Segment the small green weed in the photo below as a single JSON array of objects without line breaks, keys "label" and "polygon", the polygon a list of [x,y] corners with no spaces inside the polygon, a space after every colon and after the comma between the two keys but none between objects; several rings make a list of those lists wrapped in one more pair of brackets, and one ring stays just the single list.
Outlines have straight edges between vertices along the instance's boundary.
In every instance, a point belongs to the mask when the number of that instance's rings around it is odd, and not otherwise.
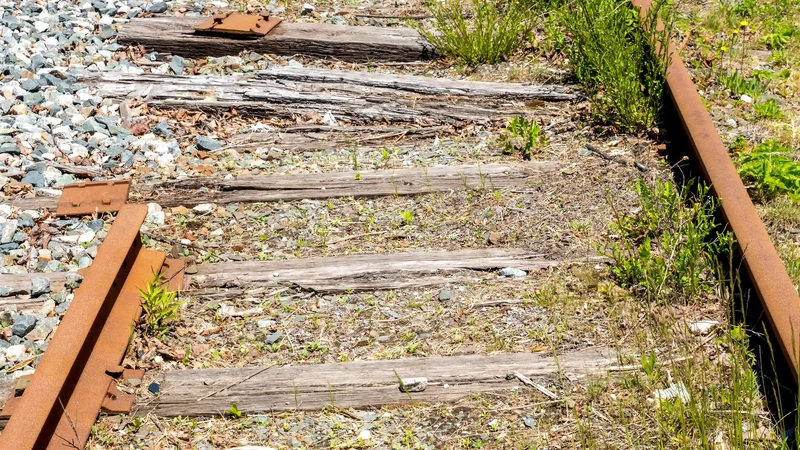
[{"label": "small green weed", "polygon": [[145,332],[160,337],[164,335],[168,330],[167,323],[177,318],[179,309],[184,304],[177,299],[178,292],[174,291],[169,291],[166,286],[167,281],[164,276],[163,272],[159,271],[158,273],[154,273],[152,279],[144,290],[138,289],[142,298],[142,305],[144,312],[143,320],[144,324]]},{"label": "small green weed", "polygon": [[235,419],[238,419],[242,417],[242,412],[238,409],[238,405],[234,402],[231,406],[226,412],[229,416]]},{"label": "small green weed", "polygon": [[800,250],[795,245],[784,243],[778,247],[778,252],[780,257],[784,263],[788,274],[794,283],[796,287],[800,284]]},{"label": "small green weed", "polygon": [[729,150],[736,151],[740,151],[748,148],[748,142],[746,138],[739,134],[729,146]]},{"label": "small green weed", "polygon": [[751,97],[756,98],[764,92],[765,92],[767,88],[762,82],[755,78],[747,78],[743,76],[739,70],[729,70],[720,76],[719,80],[723,87],[730,90],[734,95],[739,96],[745,94]]},{"label": "small green weed", "polygon": [[729,245],[728,234],[719,235],[715,241],[711,239],[716,230],[714,214],[718,203],[708,194],[708,188],[703,185],[698,185],[696,196],[691,196],[688,188],[679,189],[672,181],[656,181],[652,184],[639,179],[633,186],[638,195],[640,211],[632,215],[622,214],[610,203],[616,217],[611,230],[619,236],[618,240],[605,248],[605,254],[614,261],[611,271],[622,285],[639,289],[649,301],[666,302],[682,300],[688,302],[713,289],[716,255],[721,251],[720,245]]},{"label": "small green weed", "polygon": [[418,31],[442,54],[454,58],[467,65],[475,65],[483,63],[495,63],[506,59],[524,44],[528,38],[532,27],[532,10],[528,3],[521,0],[513,0],[502,2],[497,2],[490,0],[470,0],[472,19],[466,19],[464,6],[461,0],[431,0],[426,4],[434,19],[434,30],[430,31],[418,27]]},{"label": "small green weed", "polygon": [[506,154],[512,154],[518,150],[525,160],[530,160],[533,152],[541,147],[545,144],[545,138],[541,133],[541,129],[538,123],[532,120],[517,116],[510,121],[500,138],[500,142]]},{"label": "small green weed", "polygon": [[306,347],[306,351],[309,353],[319,352],[323,354],[327,354],[328,350],[328,348],[318,341],[313,341],[308,343]]},{"label": "small green weed", "polygon": [[776,99],[772,98],[762,102],[755,102],[753,105],[757,118],[762,119],[780,119],[784,117],[784,115],[779,106]]},{"label": "small green weed", "polygon": [[794,202],[800,202],[800,165],[788,155],[790,151],[774,140],[770,140],[763,143],[748,153],[740,153],[738,159],[740,176],[746,181],[755,182],[755,188],[760,194],[770,197],[780,194],[787,194]]},{"label": "small green weed", "polygon": [[793,29],[786,29],[765,35],[762,40],[766,47],[771,50],[780,50],[784,48],[794,34],[795,30]]},{"label": "small green weed", "polygon": [[[588,91],[592,99],[592,112],[601,120],[616,125],[626,131],[635,131],[649,128],[654,125],[660,111],[664,80],[669,62],[667,47],[673,23],[666,0],[657,0],[652,3],[648,17],[644,23],[640,22],[638,10],[630,7],[628,0],[574,0],[560,16],[571,42],[566,47],[566,52],[576,78]],[[658,16],[662,17],[666,26],[664,31],[656,31],[655,21]]]},{"label": "small green weed", "polygon": [[410,225],[414,220],[415,216],[413,211],[408,210],[404,210],[399,212],[399,214],[403,224],[406,225]]}]

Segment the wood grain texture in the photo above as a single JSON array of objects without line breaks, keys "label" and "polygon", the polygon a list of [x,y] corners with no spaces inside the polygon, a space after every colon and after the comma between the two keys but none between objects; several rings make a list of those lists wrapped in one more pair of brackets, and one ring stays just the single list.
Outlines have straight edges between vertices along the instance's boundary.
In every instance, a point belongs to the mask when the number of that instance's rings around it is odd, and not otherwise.
[{"label": "wood grain texture", "polygon": [[448,251],[352,255],[337,257],[319,257],[277,261],[254,261],[205,264],[197,265],[197,273],[185,276],[185,289],[206,289],[216,287],[231,287],[251,289],[265,286],[292,285],[320,292],[339,292],[387,289],[414,288],[480,279],[485,276],[497,279],[513,280],[481,272],[508,267],[513,267],[528,271],[556,266],[560,263],[529,250],[508,248],[491,248]]},{"label": "wood grain texture", "polygon": [[196,177],[150,185],[135,185],[132,198],[141,202],[155,202],[165,206],[189,206],[204,203],[245,203],[344,197],[370,197],[396,195],[406,195],[466,189],[498,189],[510,187],[524,187],[540,173],[557,170],[559,166],[556,162],[533,162],[519,165],[478,165],[446,166],[384,170],[334,172],[315,174],[270,175],[262,176],[242,176],[230,179],[222,179],[214,177]]},{"label": "wood grain texture", "polygon": [[[436,357],[276,367],[265,369],[257,367],[220,369],[173,370],[164,373],[160,396],[156,399],[144,401],[135,409],[140,414],[152,412],[161,417],[222,415],[234,402],[242,413],[256,413],[298,410],[314,410],[334,406],[340,408],[378,408],[385,405],[413,402],[432,402],[453,401],[474,393],[516,389],[531,390],[515,379],[505,380],[508,373],[517,372],[548,386],[552,383],[546,379],[556,376],[560,371],[580,377],[600,373],[613,365],[617,358],[607,349],[592,348],[558,356],[558,362],[548,353],[517,353]],[[399,391],[398,374],[402,378],[421,377],[428,378],[428,389],[410,395]]]},{"label": "wood grain texture", "polygon": [[438,136],[442,137],[442,146],[447,142],[444,136],[452,134],[454,130],[449,126],[422,127],[418,128],[366,126],[340,127],[312,126],[302,126],[265,132],[244,133],[232,136],[228,141],[228,145],[217,151],[234,150],[241,152],[254,152],[260,149],[278,148],[286,152],[302,152],[344,148],[355,149],[360,152],[388,147],[393,149],[425,147],[430,148],[434,139]]},{"label": "wood grain texture", "polygon": [[32,279],[37,277],[42,278],[48,278],[51,283],[51,288],[54,292],[62,290],[66,277],[66,272],[38,272],[36,273],[14,274],[0,274],[0,286],[10,287],[11,291],[8,295],[29,295],[32,288]]},{"label": "wood grain texture", "polygon": [[[495,189],[524,187],[539,174],[558,170],[560,166],[557,162],[542,161],[509,165],[501,164],[444,166],[376,170],[333,172],[314,174],[281,174],[237,177],[229,179],[214,177],[196,177],[157,183],[134,184],[128,202],[158,203],[163,206],[192,206],[203,203],[249,203],[344,197],[372,197],[396,195],[409,195],[467,189]],[[58,197],[41,197],[43,198],[18,199],[3,203],[24,209],[57,208]]]},{"label": "wood grain texture", "polygon": [[[81,82],[93,87],[100,96],[118,101],[128,98],[142,98],[152,107],[200,110],[214,113],[234,109],[241,114],[250,116],[291,119],[297,116],[313,114],[321,116],[329,112],[338,120],[359,124],[380,123],[384,124],[407,123],[426,125],[488,123],[518,115],[531,116],[542,122],[553,120],[561,115],[559,107],[546,108],[541,102],[519,101],[496,96],[472,97],[460,95],[427,95],[391,88],[382,88],[350,83],[310,83],[287,80],[271,80],[229,76],[179,76],[148,74],[135,75],[112,72],[104,72],[81,77]],[[482,87],[476,89],[487,91]]]},{"label": "wood grain texture", "polygon": [[51,287],[51,292],[58,292],[63,290],[66,277],[66,272],[48,272],[44,273],[8,274],[0,274],[0,286],[12,288],[8,296],[0,297],[0,310],[13,307],[20,311],[27,310],[39,310],[49,297],[45,296],[34,298],[30,297],[32,286],[32,279],[38,277],[42,277],[50,279]]},{"label": "wood grain texture", "polygon": [[291,23],[284,20],[263,39],[235,39],[205,36],[194,34],[194,27],[204,20],[203,18],[185,17],[154,17],[150,18],[135,18],[119,30],[118,42],[127,45],[140,45],[148,50],[194,58],[217,56],[236,55],[243,51],[281,55],[292,55],[301,54],[321,58],[330,58],[343,61],[358,62],[392,61],[409,62],[434,58],[436,54],[432,46],[413,29],[401,27],[342,26],[318,23]]},{"label": "wood grain texture", "polygon": [[571,89],[564,86],[523,83],[509,83],[456,80],[420,76],[392,74],[372,72],[344,71],[302,67],[302,68],[275,66],[256,73],[257,79],[317,84],[345,84],[382,89],[386,89],[430,96],[461,96],[482,99],[513,99],[531,101],[537,100],[548,101],[575,101],[578,97]]},{"label": "wood grain texture", "polygon": [[49,299],[49,297],[41,296],[42,297],[32,298],[27,295],[17,295],[19,296],[0,297],[0,310],[3,310],[7,308],[16,308],[17,311],[39,311],[44,305],[45,301]]},{"label": "wood grain texture", "polygon": [[25,198],[19,198],[3,201],[2,204],[6,204],[24,211],[25,210],[30,210],[49,209],[54,211],[57,207],[60,198],[60,194],[58,197],[47,197]]}]

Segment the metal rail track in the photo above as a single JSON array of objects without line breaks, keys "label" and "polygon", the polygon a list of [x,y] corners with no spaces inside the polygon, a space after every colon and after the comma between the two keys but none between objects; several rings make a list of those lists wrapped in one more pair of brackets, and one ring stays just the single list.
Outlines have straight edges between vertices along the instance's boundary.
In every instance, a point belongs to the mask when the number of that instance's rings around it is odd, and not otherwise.
[{"label": "metal rail track", "polygon": [[[53,339],[23,394],[10,399],[0,417],[11,417],[0,438],[0,448],[20,450],[84,448],[93,424],[101,411],[121,413],[130,411],[134,396],[118,391],[115,380],[143,376],[120,366],[133,328],[141,313],[139,292],[158,270],[164,270],[173,287],[182,286],[182,261],[167,259],[164,253],[143,249],[138,232],[148,211],[145,205],[124,205],[129,185],[122,183],[103,183],[73,189],[79,197],[66,196],[58,211],[64,214],[83,214],[97,210],[120,211]],[[746,271],[763,306],[779,344],[796,380],[799,357],[793,341],[800,326],[800,299],[744,186],[683,63],[674,47],[670,46],[671,59],[666,85],[694,159],[713,192],[721,201],[722,217],[736,238]],[[645,16],[650,6],[650,0],[631,0]]]},{"label": "metal rail track", "polygon": [[63,320],[22,396],[11,399],[2,412],[11,419],[0,437],[0,449],[70,449],[83,448],[89,437],[93,424],[101,410],[116,413],[129,412],[135,396],[118,391],[116,380],[122,378],[141,378],[142,374],[126,370],[120,366],[132,333],[141,313],[140,291],[167,262],[167,272],[180,271],[179,264],[166,260],[166,253],[144,249],[138,232],[147,214],[146,205],[124,205],[121,209]]},{"label": "metal rail track", "polygon": [[[670,44],[671,63],[668,69],[666,84],[669,94],[696,162],[712,192],[721,202],[720,208],[723,220],[732,232],[736,240],[743,264],[793,376],[793,381],[798,379],[798,366],[800,362],[797,336],[800,331],[800,298],[748,193],[737,171],[689,74],[674,45]],[[646,17],[652,0],[632,0],[633,5],[641,8],[639,13]],[[659,19],[658,26],[662,30],[664,26]]]}]

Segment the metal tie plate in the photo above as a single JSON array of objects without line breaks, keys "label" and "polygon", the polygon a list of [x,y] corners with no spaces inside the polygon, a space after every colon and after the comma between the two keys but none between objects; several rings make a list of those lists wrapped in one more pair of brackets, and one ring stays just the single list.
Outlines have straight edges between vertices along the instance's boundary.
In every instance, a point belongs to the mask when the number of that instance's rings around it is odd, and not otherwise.
[{"label": "metal tie plate", "polygon": [[265,15],[248,15],[235,12],[215,15],[195,27],[195,32],[201,34],[212,34],[233,37],[254,37],[254,38],[266,36],[271,30],[281,22],[281,18]]},{"label": "metal tie plate", "polygon": [[119,211],[127,202],[131,184],[129,180],[109,180],[111,181],[84,182],[71,184],[64,187],[56,211],[56,215],[70,216],[91,214],[95,212],[108,212]]}]

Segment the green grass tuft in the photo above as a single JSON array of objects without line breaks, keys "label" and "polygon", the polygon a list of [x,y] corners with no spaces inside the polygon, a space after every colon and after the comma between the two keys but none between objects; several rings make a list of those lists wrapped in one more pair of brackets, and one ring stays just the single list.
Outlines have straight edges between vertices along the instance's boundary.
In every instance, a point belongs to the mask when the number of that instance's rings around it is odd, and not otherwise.
[{"label": "green grass tuft", "polygon": [[753,98],[756,98],[766,91],[767,87],[759,80],[754,78],[747,78],[743,76],[739,70],[730,70],[719,76],[719,81],[725,88],[730,90],[735,96],[747,95]]},{"label": "green grass tuft", "polygon": [[166,286],[167,280],[165,280],[163,272],[159,271],[158,273],[154,273],[153,278],[148,284],[146,288],[139,290],[142,300],[144,329],[146,333],[159,337],[163,336],[168,330],[167,324],[178,317],[178,312],[183,303],[177,299],[177,292],[168,290]]},{"label": "green grass tuft", "polygon": [[753,183],[756,193],[768,198],[781,194],[786,194],[795,202],[800,202],[800,165],[789,154],[789,150],[774,140],[770,140],[763,143],[748,153],[740,153],[738,159],[740,176],[747,182]]},{"label": "green grass tuft", "polygon": [[634,288],[651,302],[668,303],[679,301],[687,303],[713,291],[716,287],[714,272],[717,268],[717,255],[731,242],[727,233],[716,237],[717,225],[714,218],[717,202],[708,193],[708,188],[703,185],[698,186],[696,196],[691,195],[688,188],[679,188],[671,181],[656,181],[652,183],[639,179],[633,186],[639,197],[639,211],[633,214],[622,214],[611,204],[616,217],[611,230],[618,236],[617,240],[606,247],[604,253],[613,260],[612,272],[622,285]]},{"label": "green grass tuft", "polygon": [[784,116],[783,112],[778,104],[776,99],[772,98],[765,101],[760,101],[753,104],[757,119],[771,119],[775,120],[783,118]]},{"label": "green grass tuft", "polygon": [[[655,126],[661,108],[664,81],[669,60],[666,50],[672,23],[665,0],[657,0],[652,4],[648,18],[643,24],[640,19],[638,10],[631,8],[628,0],[575,0],[564,10],[560,12],[561,20],[571,41],[566,47],[566,52],[576,78],[588,91],[592,99],[592,113],[602,121],[615,125],[625,131],[637,131]],[[655,19],[662,15],[666,25],[665,31],[645,31],[655,29]],[[662,50],[656,51],[653,43],[659,43]]]},{"label": "green grass tuft", "polygon": [[499,142],[506,154],[512,154],[519,151],[525,160],[530,160],[534,151],[542,147],[546,141],[544,136],[538,123],[532,120],[517,116],[512,119],[500,137]]},{"label": "green grass tuft", "polygon": [[[426,30],[418,26],[418,31],[441,53],[469,66],[485,63],[496,63],[506,59],[523,46],[530,36],[533,20],[533,9],[527,4],[520,0],[501,1],[497,2],[490,0],[470,0],[469,8],[465,8],[461,0],[430,0],[427,6],[434,18],[434,30]],[[468,12],[472,18],[464,17]]]}]

